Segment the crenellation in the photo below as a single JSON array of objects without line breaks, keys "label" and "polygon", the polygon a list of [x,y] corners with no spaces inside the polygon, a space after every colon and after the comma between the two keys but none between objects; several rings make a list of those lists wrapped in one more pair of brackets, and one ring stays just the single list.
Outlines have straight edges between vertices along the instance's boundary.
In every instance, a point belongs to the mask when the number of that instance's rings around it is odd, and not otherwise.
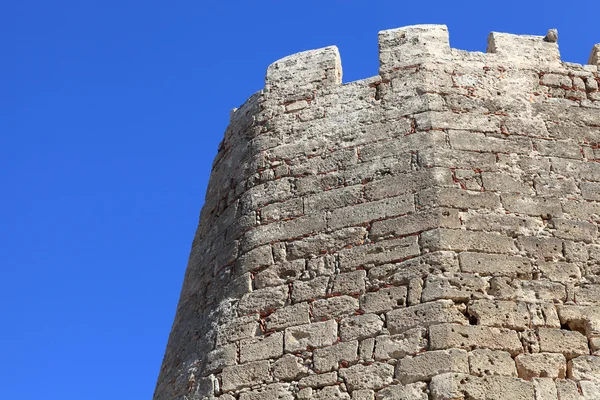
[{"label": "crenellation", "polygon": [[230,113],[230,123],[215,159],[156,393],[155,400],[347,399],[368,400],[395,398],[422,400],[487,399],[507,398],[521,400],[596,399],[600,394],[600,240],[597,233],[600,220],[600,74],[600,47],[595,46],[587,66],[561,61],[556,30],[542,37],[491,32],[486,53],[452,49],[445,25],[418,25],[379,32],[379,76],[343,84],[341,59],[336,46],[302,52],[280,59],[267,68],[264,88]]}]

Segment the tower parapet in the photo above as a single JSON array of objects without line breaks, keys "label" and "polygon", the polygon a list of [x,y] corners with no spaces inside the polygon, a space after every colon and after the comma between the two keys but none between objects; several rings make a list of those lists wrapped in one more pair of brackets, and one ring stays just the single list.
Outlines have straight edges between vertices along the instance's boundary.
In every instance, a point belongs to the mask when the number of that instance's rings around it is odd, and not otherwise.
[{"label": "tower parapet", "polygon": [[562,62],[555,37],[490,34],[487,54],[451,49],[446,26],[420,25],[379,32],[379,76],[343,84],[339,51],[333,46],[291,55],[268,66],[264,88],[233,113],[215,161],[154,399],[434,399],[596,399],[600,397],[600,242],[597,234],[600,217],[600,106],[598,44],[586,66]]}]

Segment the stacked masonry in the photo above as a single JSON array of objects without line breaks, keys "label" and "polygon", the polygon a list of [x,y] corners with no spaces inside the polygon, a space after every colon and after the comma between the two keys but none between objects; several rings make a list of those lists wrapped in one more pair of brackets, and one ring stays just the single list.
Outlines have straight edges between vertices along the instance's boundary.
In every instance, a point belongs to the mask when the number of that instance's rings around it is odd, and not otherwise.
[{"label": "stacked masonry", "polygon": [[[598,65],[584,66],[561,62],[557,45],[538,37],[491,33],[487,54],[450,49],[446,26],[422,25],[380,32],[380,76],[342,85],[340,59],[335,47],[305,52],[279,60],[268,68],[265,88],[235,110],[216,159],[154,399],[158,400],[385,399],[425,400],[482,399],[549,400],[600,399],[600,103]],[[598,48],[589,61],[600,64]]]}]

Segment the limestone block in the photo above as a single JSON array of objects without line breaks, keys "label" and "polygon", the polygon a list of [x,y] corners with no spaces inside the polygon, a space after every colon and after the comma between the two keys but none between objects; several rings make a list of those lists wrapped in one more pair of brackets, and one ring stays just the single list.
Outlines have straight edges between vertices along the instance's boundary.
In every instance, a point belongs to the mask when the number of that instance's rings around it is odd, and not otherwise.
[{"label": "limestone block", "polygon": [[468,320],[454,305],[452,301],[446,300],[434,301],[436,302],[425,303],[405,308],[393,310],[386,314],[387,327],[391,334],[398,334],[416,327],[427,327],[431,325],[443,323],[449,323],[468,324]]},{"label": "limestone block", "polygon": [[488,43],[487,52],[496,54],[503,60],[507,62],[512,62],[525,64],[532,63],[538,64],[551,63],[557,63],[560,59],[560,55],[557,43],[545,41],[543,36],[518,35],[503,33],[491,32],[488,38]]},{"label": "limestone block", "polygon": [[457,348],[469,350],[478,349],[503,350],[508,352],[513,356],[523,352],[523,347],[516,331],[507,329],[479,326],[451,324],[440,324],[429,327],[430,333],[430,350],[439,350],[453,348]]},{"label": "limestone block", "polygon": [[493,153],[479,153],[467,151],[453,150],[443,149],[425,150],[419,152],[419,166],[426,168],[439,167],[473,169],[480,169],[486,171],[493,171],[497,170],[496,157]]},{"label": "limestone block", "polygon": [[368,270],[368,278],[371,282],[397,285],[404,284],[408,284],[416,279],[421,280],[421,278],[430,274],[438,274],[444,272],[459,272],[459,266],[457,258],[454,252],[441,251],[428,253],[407,260],[399,263],[391,263],[373,267]]},{"label": "limestone block", "polygon": [[428,342],[426,329],[422,328],[414,328],[397,335],[386,335],[378,336],[376,340],[374,356],[376,360],[385,361],[392,359],[399,359],[425,351],[427,348]]},{"label": "limestone block", "polygon": [[290,243],[288,247],[288,251],[290,258],[300,258],[303,263],[309,256],[317,256],[327,252],[335,252],[347,246],[353,246],[362,244],[366,234],[366,229],[362,227],[353,227],[343,229],[327,234],[319,234]]},{"label": "limestone block", "polygon": [[524,301],[532,303],[540,302],[549,303],[557,301],[563,302],[566,301],[566,286],[560,283],[540,280],[526,281],[517,279],[513,280],[502,277],[490,279],[490,287],[489,294],[500,300],[511,300]]},{"label": "limestone block", "polygon": [[596,225],[587,222],[579,221],[575,221],[559,218],[552,218],[552,224],[554,229],[553,233],[556,237],[569,240],[582,241],[588,243],[594,242],[598,235],[598,231]]},{"label": "limestone block", "polygon": [[582,197],[587,200],[592,200],[596,201],[600,200],[600,184],[591,182],[580,182],[580,186]]},{"label": "limestone block", "polygon": [[299,382],[299,387],[304,388],[302,387],[320,388],[336,384],[338,380],[338,376],[336,372],[330,372],[332,373],[313,374],[303,378]]},{"label": "limestone block", "polygon": [[256,248],[247,252],[241,256],[238,260],[237,264],[241,274],[242,273],[249,272],[253,270],[264,266],[268,266],[274,264],[273,255],[270,245],[265,245]]},{"label": "limestone block", "polygon": [[283,355],[283,332],[277,332],[267,336],[255,339],[251,339],[240,341],[240,363],[245,363],[247,362],[279,357]]},{"label": "limestone block", "polygon": [[270,380],[269,371],[269,361],[257,361],[240,365],[225,367],[221,375],[222,383],[222,390],[227,391],[235,390],[265,382]]},{"label": "limestone block", "polygon": [[349,226],[360,225],[375,220],[392,217],[408,213],[414,211],[414,196],[411,194],[402,196],[389,198],[377,201],[369,202],[341,208],[333,210],[328,220],[328,225],[330,229],[337,229]]},{"label": "limestone block", "polygon": [[558,239],[541,237],[520,236],[517,240],[519,248],[526,253],[526,254],[543,260],[551,257],[562,258],[562,241]]},{"label": "limestone block", "polygon": [[396,366],[395,377],[403,384],[408,384],[420,381],[429,381],[433,376],[449,372],[464,373],[469,374],[468,354],[465,350],[453,349],[448,350],[432,351],[428,351],[413,357],[405,357],[399,360]]},{"label": "limestone block", "polygon": [[[568,158],[581,159],[582,157],[579,144],[573,140],[557,140],[533,139],[533,141],[536,151],[543,155],[548,156]],[[548,184],[553,180],[547,180]]]},{"label": "limestone block", "polygon": [[285,305],[288,297],[288,285],[281,285],[281,286],[270,288],[259,289],[243,296],[238,303],[238,312],[242,315],[249,314],[253,312],[257,312],[266,313],[281,307]]},{"label": "limestone block", "polygon": [[395,29],[381,31],[378,36],[379,44],[380,74],[384,74],[398,68],[423,62],[434,61],[450,61],[452,57],[450,50],[448,32],[446,25],[416,25]]},{"label": "limestone block", "polygon": [[284,340],[286,353],[291,353],[304,350],[307,348],[318,348],[332,345],[337,339],[337,323],[333,320],[329,320],[324,322],[320,322],[286,328]]},{"label": "limestone block", "polygon": [[239,400],[293,400],[294,396],[288,384],[278,383],[274,383],[261,388],[252,390],[248,392],[242,392],[240,395]]},{"label": "limestone block", "polygon": [[586,400],[589,399],[596,399],[600,398],[600,382],[581,381],[580,383],[581,389],[583,396]]},{"label": "limestone block", "polygon": [[473,274],[478,274],[484,276],[504,276],[513,277],[530,278],[532,274],[532,268],[531,263],[527,258],[493,254],[463,252],[459,254],[459,260],[462,272]]},{"label": "limestone block", "polygon": [[544,399],[553,400],[558,400],[558,393],[556,385],[552,378],[533,378],[532,381],[534,386],[535,394],[535,400],[546,400]]},{"label": "limestone block", "polygon": [[387,219],[373,222],[370,233],[370,237],[377,239],[378,238],[389,236],[395,237],[408,235],[437,227],[454,228],[460,228],[460,223],[458,210],[449,208],[442,208],[440,209],[435,209],[418,212],[395,218]]},{"label": "limestone block", "polygon": [[[483,133],[475,132],[451,130],[449,133],[449,139],[453,149],[474,151],[481,152],[504,153],[529,154],[532,149],[531,139],[527,137],[514,135],[512,136],[502,135],[504,136],[484,135]],[[485,184],[486,180],[491,183],[492,180],[504,179],[499,174],[487,175],[482,175]],[[495,190],[493,189],[486,186],[487,190]],[[509,187],[506,191],[512,191]]]},{"label": "limestone block", "polygon": [[494,233],[468,231],[464,230],[438,229],[434,229],[421,234],[423,245],[431,251],[447,250],[458,251],[466,251],[473,250],[482,252],[516,254],[517,250],[513,239]]},{"label": "limestone block", "polygon": [[[528,194],[532,193],[532,188],[528,183],[522,182],[522,178],[508,175],[504,173],[486,172],[482,172],[481,176],[485,190],[497,191],[505,193],[517,193]],[[493,208],[487,207],[485,208],[496,209],[499,205]]]},{"label": "limestone block", "polygon": [[537,331],[540,347],[540,351],[552,353],[561,353],[569,360],[575,357],[586,355],[589,355],[588,341],[585,336],[578,332],[574,331],[569,331],[561,329],[539,328]]},{"label": "limestone block", "polygon": [[509,353],[501,350],[476,349],[468,353],[469,369],[471,375],[480,376],[499,375],[517,377],[517,371],[514,360]]},{"label": "limestone block", "polygon": [[376,242],[353,247],[339,252],[340,268],[344,271],[354,270],[357,267],[372,264],[376,265],[393,262],[397,262],[420,254],[420,250],[417,236],[410,236],[405,238],[385,240],[381,240]]},{"label": "limestone block", "polygon": [[309,305],[306,303],[296,303],[298,304],[289,305],[278,309],[266,317],[265,318],[265,325],[268,330],[278,330],[293,326],[307,324],[310,322]]},{"label": "limestone block", "polygon": [[596,306],[561,305],[557,307],[558,315],[562,324],[568,325],[571,330],[583,332],[589,337],[594,336],[600,336],[600,309]]},{"label": "limestone block", "polygon": [[395,286],[393,287],[384,288],[374,292],[370,292],[361,296],[360,301],[360,309],[366,313],[380,313],[389,311],[395,308],[403,307],[406,305],[407,289],[405,286]]},{"label": "limestone block", "polygon": [[382,319],[377,314],[364,314],[345,318],[340,321],[340,338],[344,341],[348,341],[356,339],[362,339],[376,336],[382,330],[384,323]]},{"label": "limestone block", "polygon": [[388,364],[376,362],[369,365],[358,364],[347,368],[339,369],[339,375],[345,382],[349,390],[354,391],[352,390],[368,389],[377,390],[392,383],[394,372],[394,367]]},{"label": "limestone block", "polygon": [[285,354],[273,363],[273,377],[279,380],[286,381],[297,380],[306,374],[307,368],[302,365],[302,359],[298,357],[294,356],[290,354]]},{"label": "limestone block", "polygon": [[214,350],[209,353],[206,358],[207,362],[206,370],[213,373],[219,371],[226,366],[235,365],[237,361],[237,354],[238,352],[236,344],[233,343],[231,344],[218,347]]},{"label": "limestone block", "polygon": [[545,216],[560,217],[562,214],[562,209],[561,204],[558,198],[538,196],[532,196],[517,194],[501,194],[502,203],[506,210],[514,213],[535,216]]},{"label": "limestone block", "polygon": [[472,299],[483,298],[487,297],[486,293],[489,286],[488,282],[484,278],[467,274],[445,274],[441,275],[429,275],[425,280],[421,298],[422,303],[440,299],[448,299],[457,302],[466,302]]},{"label": "limestone block", "polygon": [[220,325],[217,330],[217,345],[221,345],[238,340],[255,337],[259,331],[259,314],[252,314],[247,316],[236,318],[223,325]]},{"label": "limestone block", "polygon": [[594,284],[590,283],[588,284],[583,284],[575,289],[575,300],[578,304],[583,305],[589,305],[598,304],[600,301],[600,284]]},{"label": "limestone block", "polygon": [[595,44],[592,49],[588,63],[590,65],[595,65],[600,66],[600,44]]},{"label": "limestone block", "polygon": [[437,188],[433,189],[421,191],[417,196],[419,206],[424,207],[452,207],[464,209],[475,209],[482,208],[494,210],[500,207],[500,199],[497,194],[490,192],[471,191],[458,188]]},{"label": "limestone block", "polygon": [[363,362],[367,361],[368,362],[373,361],[373,356],[375,345],[375,338],[367,338],[360,341],[358,350],[359,354],[359,359]]},{"label": "limestone block", "polygon": [[471,212],[461,213],[461,218],[466,229],[493,232],[498,232],[512,236],[523,235],[533,235],[538,231],[543,228],[543,224],[542,219],[538,217],[520,216],[501,214],[484,214]]},{"label": "limestone block", "polygon": [[531,380],[532,378],[547,377],[555,379],[558,378],[565,378],[567,363],[565,358],[562,354],[550,353],[537,353],[533,354],[520,354],[515,357],[515,360],[519,377],[526,380]]},{"label": "limestone block", "polygon": [[351,400],[375,400],[375,393],[373,390],[367,389],[359,389],[361,390],[356,390],[352,392]]},{"label": "limestone block", "polygon": [[468,305],[468,314],[477,318],[477,323],[481,325],[492,326],[517,330],[524,330],[530,327],[531,323],[531,317],[526,303],[509,301],[476,300]]},{"label": "limestone block", "polygon": [[579,282],[581,279],[581,272],[579,267],[575,263],[559,262],[550,262],[538,261],[537,266],[543,277],[552,281],[565,283],[566,282]]},{"label": "limestone block", "polygon": [[588,400],[583,398],[582,398],[581,394],[578,389],[577,382],[571,380],[561,379],[556,379],[555,383],[559,400]]},{"label": "limestone block", "polygon": [[534,389],[531,382],[527,382],[517,378],[497,375],[493,376],[477,377],[463,374],[449,373],[438,375],[433,377],[431,381],[430,388],[433,400],[454,400],[458,399],[481,400],[531,400],[535,398]]},{"label": "limestone block", "polygon": [[292,295],[291,295],[293,303],[304,302],[302,301],[313,300],[321,297],[325,297],[329,281],[329,277],[325,276],[323,276],[307,281],[295,281],[293,284]]},{"label": "limestone block", "polygon": [[582,380],[588,380],[600,383],[600,357],[596,356],[588,355],[574,358],[568,362],[568,374],[569,378],[579,381]]},{"label": "limestone block", "polygon": [[350,395],[342,391],[339,386],[329,386],[319,390],[313,390],[310,399],[323,400],[350,400]]},{"label": "limestone block", "polygon": [[290,262],[285,261],[280,264],[277,264],[270,266],[256,274],[254,278],[254,284],[257,289],[261,289],[266,287],[279,286],[303,277],[303,273],[305,269],[305,260],[295,260]]},{"label": "limestone block", "polygon": [[317,233],[326,230],[326,221],[323,215],[315,214],[313,215],[300,217],[289,221],[278,221],[265,225],[261,225],[251,230],[246,233],[242,247],[245,250],[276,241],[298,238],[305,235]]},{"label": "limestone block", "polygon": [[334,345],[333,346],[315,350],[313,354],[313,361],[315,369],[320,372],[328,372],[333,370],[337,370],[341,362],[354,363],[357,359],[358,345],[358,341],[352,341],[350,342],[341,342]]},{"label": "limestone block", "polygon": [[335,209],[349,206],[357,203],[362,200],[362,193],[364,189],[361,184],[352,186],[338,188],[315,194],[307,197],[304,202],[304,211],[306,214],[315,213],[322,211]]},{"label": "limestone block", "polygon": [[428,389],[427,384],[423,382],[418,382],[406,385],[391,385],[377,392],[376,400],[428,400],[429,398],[427,393]]},{"label": "limestone block", "polygon": [[348,295],[364,293],[365,289],[366,270],[358,270],[356,271],[347,273],[343,273],[335,276],[333,280],[333,284],[332,293],[337,294]]},{"label": "limestone block", "polygon": [[328,319],[337,318],[348,315],[351,315],[359,309],[359,301],[355,298],[346,295],[340,296],[317,300],[312,303],[312,315],[314,320],[318,321]]}]

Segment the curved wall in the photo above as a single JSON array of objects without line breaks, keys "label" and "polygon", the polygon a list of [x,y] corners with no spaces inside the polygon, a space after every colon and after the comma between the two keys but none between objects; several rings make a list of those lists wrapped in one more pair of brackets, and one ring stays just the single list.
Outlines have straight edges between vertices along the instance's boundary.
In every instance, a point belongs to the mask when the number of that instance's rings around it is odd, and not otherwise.
[{"label": "curved wall", "polygon": [[[598,235],[600,216],[600,78],[597,65],[579,65],[561,62],[557,44],[540,37],[491,33],[487,54],[450,49],[446,26],[420,25],[379,32],[380,72],[376,77],[341,85],[341,61],[335,46],[301,53],[277,61],[268,68],[265,87],[234,112],[216,158],[154,399],[197,399],[409,399],[600,399],[600,249]],[[589,63],[599,63],[597,48]]]}]

